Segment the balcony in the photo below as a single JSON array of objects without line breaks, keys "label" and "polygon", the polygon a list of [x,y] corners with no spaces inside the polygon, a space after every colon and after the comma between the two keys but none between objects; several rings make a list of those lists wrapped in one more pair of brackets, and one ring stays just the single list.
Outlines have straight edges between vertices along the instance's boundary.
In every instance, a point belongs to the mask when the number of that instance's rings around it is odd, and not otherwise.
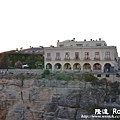
[{"label": "balcony", "polygon": [[100,57],[94,57],[94,60],[100,60]]},{"label": "balcony", "polygon": [[55,60],[61,60],[61,58],[60,57],[56,57]]},{"label": "balcony", "polygon": [[75,57],[74,60],[80,60],[80,58],[79,57]]},{"label": "balcony", "polygon": [[90,57],[84,57],[84,60],[90,60]]},{"label": "balcony", "polygon": [[64,58],[64,60],[72,60],[69,58]]},{"label": "balcony", "polygon": [[105,57],[104,60],[111,60],[111,57]]},{"label": "balcony", "polygon": [[50,58],[46,58],[46,61],[51,61],[53,59]]}]

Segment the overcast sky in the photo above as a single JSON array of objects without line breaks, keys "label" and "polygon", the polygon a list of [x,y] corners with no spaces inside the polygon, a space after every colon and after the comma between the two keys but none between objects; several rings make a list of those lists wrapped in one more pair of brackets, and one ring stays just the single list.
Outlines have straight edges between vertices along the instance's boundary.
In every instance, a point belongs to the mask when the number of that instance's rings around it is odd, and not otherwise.
[{"label": "overcast sky", "polygon": [[120,56],[120,20],[120,0],[0,0],[0,52],[6,51],[9,50],[14,50],[17,48],[23,47],[23,49],[28,48],[31,46],[35,47],[44,46],[46,47],[52,45],[56,46],[57,39],[58,40],[62,41],[69,39],[76,38],[76,41],[83,41],[84,39],[88,40],[93,39],[95,40],[101,38],[107,42],[107,45],[112,45],[117,46],[119,55]]}]

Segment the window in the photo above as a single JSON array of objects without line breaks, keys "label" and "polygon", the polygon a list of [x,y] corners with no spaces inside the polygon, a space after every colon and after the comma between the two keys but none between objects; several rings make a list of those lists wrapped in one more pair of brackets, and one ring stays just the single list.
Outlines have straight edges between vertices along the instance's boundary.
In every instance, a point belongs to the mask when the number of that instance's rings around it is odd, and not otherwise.
[{"label": "window", "polygon": [[79,52],[75,52],[75,59],[79,59]]},{"label": "window", "polygon": [[107,75],[106,73],[106,77],[109,77],[108,73]]},{"label": "window", "polygon": [[65,45],[59,45],[59,47],[63,47]]},{"label": "window", "polygon": [[96,46],[101,46],[101,43],[96,43]]},{"label": "window", "polygon": [[83,46],[83,44],[76,44],[76,46]]},{"label": "window", "polygon": [[69,52],[66,52],[65,55],[65,59],[70,59],[70,57]]},{"label": "window", "polygon": [[51,59],[51,53],[47,53],[47,59]]},{"label": "window", "polygon": [[97,74],[97,77],[101,77],[101,74]]},{"label": "window", "polygon": [[56,53],[56,59],[60,59],[60,53]]},{"label": "window", "polygon": [[89,59],[89,52],[85,52],[85,59]]},{"label": "window", "polygon": [[95,59],[99,59],[100,58],[99,53],[100,52],[95,52]]},{"label": "window", "polygon": [[110,59],[110,52],[106,52],[105,55],[105,59]]}]

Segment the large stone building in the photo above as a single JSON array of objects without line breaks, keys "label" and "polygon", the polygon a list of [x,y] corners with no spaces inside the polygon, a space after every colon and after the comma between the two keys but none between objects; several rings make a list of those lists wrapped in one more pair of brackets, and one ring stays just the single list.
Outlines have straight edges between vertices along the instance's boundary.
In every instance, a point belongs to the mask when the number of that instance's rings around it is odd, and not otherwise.
[{"label": "large stone building", "polygon": [[100,38],[98,39],[100,40],[94,40],[90,39],[90,41],[85,41],[87,40],[81,41],[75,41],[75,38],[71,39],[73,40],[66,40],[62,42],[61,43],[58,39],[57,46],[57,47],[52,46],[44,48],[45,58],[44,66],[46,70],[47,69],[58,71],[76,71],[83,72],[102,73],[115,73],[118,69],[118,55],[116,46],[107,46],[106,42]]}]

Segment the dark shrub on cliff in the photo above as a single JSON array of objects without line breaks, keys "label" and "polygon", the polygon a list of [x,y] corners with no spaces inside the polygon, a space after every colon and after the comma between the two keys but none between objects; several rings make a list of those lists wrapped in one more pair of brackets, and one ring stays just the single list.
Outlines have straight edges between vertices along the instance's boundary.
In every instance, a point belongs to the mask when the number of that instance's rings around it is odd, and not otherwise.
[{"label": "dark shrub on cliff", "polygon": [[43,74],[45,75],[49,75],[50,73],[51,72],[47,69],[48,70],[44,70]]},{"label": "dark shrub on cliff", "polygon": [[7,53],[3,53],[2,56],[1,60],[0,61],[0,68],[3,69],[7,69],[10,64],[9,58]]}]

